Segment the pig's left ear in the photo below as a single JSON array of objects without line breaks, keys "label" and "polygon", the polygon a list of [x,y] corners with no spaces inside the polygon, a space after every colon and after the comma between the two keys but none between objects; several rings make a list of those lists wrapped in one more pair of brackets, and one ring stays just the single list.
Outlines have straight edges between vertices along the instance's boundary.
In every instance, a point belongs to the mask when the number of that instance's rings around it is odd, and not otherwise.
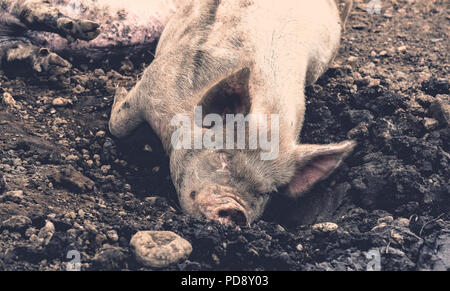
[{"label": "pig's left ear", "polygon": [[356,144],[354,141],[347,141],[339,144],[317,145],[298,145],[295,150],[297,162],[295,173],[287,188],[287,195],[292,198],[297,198],[310,189],[313,185],[329,176],[352,151]]}]

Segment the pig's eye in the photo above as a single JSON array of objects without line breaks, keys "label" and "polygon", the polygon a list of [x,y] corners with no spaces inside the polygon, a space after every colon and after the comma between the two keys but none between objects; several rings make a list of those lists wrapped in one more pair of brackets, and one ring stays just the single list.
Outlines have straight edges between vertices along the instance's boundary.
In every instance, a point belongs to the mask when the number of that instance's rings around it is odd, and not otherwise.
[{"label": "pig's eye", "polygon": [[197,196],[197,192],[196,191],[192,191],[190,194],[190,198],[193,200],[195,200],[196,196]]},{"label": "pig's eye", "polygon": [[229,167],[232,160],[231,156],[228,154],[224,152],[218,152],[211,158],[210,163],[213,168],[214,169],[222,171],[229,171]]}]

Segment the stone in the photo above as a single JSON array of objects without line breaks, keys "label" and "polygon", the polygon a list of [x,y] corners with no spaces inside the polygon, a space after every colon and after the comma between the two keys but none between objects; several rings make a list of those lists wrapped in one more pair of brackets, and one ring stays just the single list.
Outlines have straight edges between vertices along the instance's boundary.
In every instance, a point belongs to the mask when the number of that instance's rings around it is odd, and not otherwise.
[{"label": "stone", "polygon": [[349,56],[351,57],[348,57],[347,61],[350,63],[356,62],[358,59],[358,57],[353,56]]},{"label": "stone", "polygon": [[434,118],[438,120],[440,124],[446,126],[444,127],[449,127],[450,125],[450,99],[448,95],[437,95],[435,101],[433,101],[430,107],[430,111]]},{"label": "stone", "polygon": [[386,217],[382,217],[377,220],[378,225],[379,224],[383,224],[382,223],[388,224],[392,223],[394,219],[393,218],[392,216],[384,216]]},{"label": "stone", "polygon": [[439,126],[439,122],[436,119],[430,118],[425,117],[423,121],[423,124],[425,128],[429,131],[431,131],[435,129]]},{"label": "stone", "polygon": [[407,46],[401,46],[397,48],[398,53],[399,52],[403,52],[407,50]]},{"label": "stone", "polygon": [[106,136],[106,132],[104,131],[99,131],[96,133],[96,137],[102,138]]},{"label": "stone", "polygon": [[72,101],[68,99],[60,97],[57,98],[56,98],[52,101],[52,105],[56,107],[65,107],[72,104]]},{"label": "stone", "polygon": [[123,249],[119,247],[109,246],[104,246],[94,257],[92,260],[95,267],[104,270],[117,270],[123,268],[125,263],[126,258],[127,258]]},{"label": "stone", "polygon": [[18,231],[27,229],[32,223],[31,219],[25,216],[14,216],[2,222],[1,227],[7,229],[12,230],[16,230]]},{"label": "stone", "polygon": [[398,244],[403,245],[404,243],[404,238],[402,234],[394,230],[392,230],[390,234],[391,238],[392,239],[398,243]]},{"label": "stone", "polygon": [[338,225],[334,223],[329,222],[325,222],[323,223],[319,223],[312,226],[312,230],[317,233],[329,233],[335,231],[338,227]]},{"label": "stone", "polygon": [[2,97],[2,103],[7,106],[14,109],[21,109],[21,108],[20,104],[18,104],[11,94],[5,91]]},{"label": "stone", "polygon": [[55,232],[55,228],[54,224],[50,221],[47,220],[45,226],[41,228],[38,234],[38,237],[42,239],[43,239],[43,241],[44,245],[48,245],[52,238]]},{"label": "stone", "polygon": [[68,155],[66,158],[67,161],[78,161],[79,159],[79,157],[75,155],[71,154],[72,155]]},{"label": "stone", "polygon": [[107,235],[107,236],[111,241],[116,242],[119,240],[119,237],[116,231],[115,230],[111,230],[109,231],[108,231],[106,235]]},{"label": "stone", "polygon": [[189,242],[173,232],[167,231],[140,231],[133,236],[130,242],[130,245],[135,255],[138,262],[146,267],[161,268],[167,267],[173,264],[186,260],[192,252],[192,247]]},{"label": "stone", "polygon": [[79,217],[82,219],[83,219],[85,215],[85,211],[82,209],[81,208],[78,212]]},{"label": "stone", "polygon": [[394,226],[406,228],[409,227],[410,223],[410,220],[406,218],[399,218],[397,219],[393,222],[393,224]]},{"label": "stone", "polygon": [[106,175],[111,169],[111,166],[109,165],[105,165],[101,166],[101,169],[102,173]]},{"label": "stone", "polygon": [[56,168],[50,171],[49,178],[53,180],[56,183],[68,189],[68,190],[72,190],[80,192],[86,192],[94,189],[95,184],[93,181],[74,169],[73,166],[69,165],[63,169],[58,169]]},{"label": "stone", "polygon": [[389,227],[387,223],[383,222],[381,223],[380,223],[371,229],[371,232],[376,232],[378,233],[386,231],[388,228]]},{"label": "stone", "polygon": [[1,196],[0,197],[0,201],[6,202],[7,201],[18,203],[20,203],[24,198],[24,192],[21,190],[17,190],[15,191],[10,191],[6,192]]},{"label": "stone", "polygon": [[368,86],[369,88],[377,86],[380,86],[381,82],[381,81],[382,80],[378,79],[371,78],[369,76],[368,81]]},{"label": "stone", "polygon": [[64,215],[65,217],[70,219],[73,220],[76,218],[76,213],[74,211],[70,211]]}]

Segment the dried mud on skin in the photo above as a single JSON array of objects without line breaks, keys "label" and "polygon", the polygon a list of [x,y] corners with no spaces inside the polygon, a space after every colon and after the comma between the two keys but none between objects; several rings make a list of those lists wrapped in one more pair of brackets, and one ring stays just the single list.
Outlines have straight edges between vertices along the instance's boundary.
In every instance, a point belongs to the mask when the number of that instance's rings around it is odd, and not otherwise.
[{"label": "dried mud on skin", "polygon": [[[116,84],[131,88],[145,65],[125,61],[120,67],[91,70],[74,63],[70,88],[58,89],[25,78],[9,79],[0,73],[0,97],[7,91],[16,99],[16,106],[0,104],[0,270],[65,270],[68,250],[78,250],[81,254],[82,270],[144,270],[135,260],[129,245],[130,238],[139,230],[164,230],[176,232],[192,244],[193,251],[187,261],[165,268],[169,270],[366,270],[369,261],[365,254],[375,248],[381,252],[381,270],[418,270],[425,269],[448,270],[450,242],[449,128],[442,110],[449,101],[448,33],[450,20],[446,13],[444,1],[383,1],[384,7],[381,14],[368,14],[360,0],[350,20],[336,64],[313,86],[307,88],[307,121],[301,137],[303,143],[326,143],[344,140],[347,134],[360,142],[356,151],[334,175],[319,185],[288,211],[281,198],[277,198],[263,220],[241,230],[191,218],[181,212],[169,177],[168,162],[155,135],[144,125],[138,133],[124,141],[113,140],[106,129]],[[48,244],[33,240],[48,220],[54,224],[55,231]],[[317,222],[335,222],[339,228],[326,232],[310,226]],[[280,214],[287,212],[303,225],[288,222]],[[59,97],[66,98],[69,102],[52,102]],[[11,219],[14,215],[28,217]]]}]

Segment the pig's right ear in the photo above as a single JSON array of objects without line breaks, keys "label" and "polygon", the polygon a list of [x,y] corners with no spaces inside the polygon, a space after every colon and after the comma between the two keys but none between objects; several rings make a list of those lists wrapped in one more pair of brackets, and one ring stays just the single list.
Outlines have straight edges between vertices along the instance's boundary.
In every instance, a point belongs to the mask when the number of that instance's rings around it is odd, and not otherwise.
[{"label": "pig's right ear", "polygon": [[249,113],[251,106],[249,92],[249,85],[250,69],[246,68],[239,70],[220,80],[207,89],[198,105],[202,107],[203,113],[204,116],[210,114],[220,114],[223,118],[227,114],[238,114],[240,113],[245,115]]},{"label": "pig's right ear", "polygon": [[313,185],[329,176],[353,150],[356,144],[354,141],[347,141],[339,144],[317,145],[298,145],[295,150],[296,162],[296,171],[287,188],[287,195],[292,198],[300,197],[303,193],[307,192]]}]

